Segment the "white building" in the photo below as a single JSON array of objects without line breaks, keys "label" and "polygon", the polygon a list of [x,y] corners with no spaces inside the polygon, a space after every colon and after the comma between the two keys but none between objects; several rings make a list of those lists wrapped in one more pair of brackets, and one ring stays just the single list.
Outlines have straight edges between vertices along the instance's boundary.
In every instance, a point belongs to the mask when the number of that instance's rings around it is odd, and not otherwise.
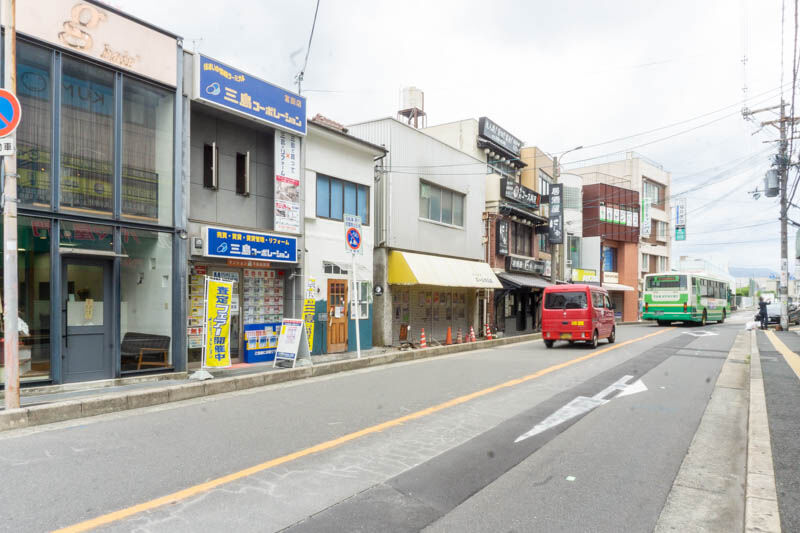
[{"label": "white building", "polygon": [[[354,311],[350,304],[354,299],[354,290],[358,291],[361,349],[372,348],[372,273],[373,269],[375,160],[387,154],[385,149],[348,134],[346,128],[318,114],[309,124],[306,149],[305,232],[306,243],[305,270],[307,278],[315,281],[316,300],[313,353],[334,353],[356,350]],[[353,286],[353,255],[345,248],[344,214],[353,214],[361,216],[361,253],[356,255],[356,270],[357,288]]]},{"label": "white building", "polygon": [[[605,183],[639,191],[642,202],[642,221],[640,228],[639,270],[641,283],[642,275],[651,272],[664,272],[670,270],[671,245],[673,228],[671,224],[671,174],[659,164],[635,152],[628,152],[624,159],[574,168],[568,172],[584,176],[584,184]],[[646,215],[649,211],[650,232],[647,231]],[[649,204],[645,205],[645,199],[650,199]]]},{"label": "white building", "polygon": [[485,202],[486,164],[392,117],[348,126],[351,134],[387,148],[389,152],[382,162],[375,192],[375,229],[374,282],[384,293],[374,298],[375,319],[373,340],[375,344],[390,345],[417,338],[424,327],[428,340],[444,341],[449,327],[455,337],[459,328],[464,332],[478,324],[478,319],[485,311],[485,289],[500,288],[501,284],[487,263],[483,262],[483,229],[482,214]]}]

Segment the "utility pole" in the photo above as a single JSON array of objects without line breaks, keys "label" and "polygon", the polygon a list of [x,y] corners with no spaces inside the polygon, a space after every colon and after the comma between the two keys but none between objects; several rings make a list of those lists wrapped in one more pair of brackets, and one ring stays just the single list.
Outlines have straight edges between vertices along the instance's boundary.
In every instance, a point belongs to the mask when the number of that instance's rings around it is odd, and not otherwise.
[{"label": "utility pole", "polygon": [[[17,232],[17,173],[16,154],[3,157],[5,168],[5,180],[3,193],[4,255],[3,289],[5,388],[5,409],[20,408],[19,388],[18,317],[18,275]],[[4,42],[5,58],[4,87],[16,95],[16,43],[15,20],[16,0],[5,0],[3,7],[5,18],[5,38]],[[16,144],[16,133],[11,133],[11,140]]]},{"label": "utility pole", "polygon": [[[551,284],[557,284],[557,275],[561,275],[564,278],[562,271],[566,263],[566,251],[565,247],[566,239],[566,228],[563,222],[564,213],[563,198],[562,194],[561,214],[562,220],[561,231],[562,229],[562,238],[560,244],[555,244],[551,256]],[[558,184],[560,173],[560,165],[558,156],[553,156],[553,171],[552,169],[553,184]],[[584,145],[580,145],[561,153],[562,160],[567,153],[582,149]],[[552,217],[552,210],[550,214]]]}]

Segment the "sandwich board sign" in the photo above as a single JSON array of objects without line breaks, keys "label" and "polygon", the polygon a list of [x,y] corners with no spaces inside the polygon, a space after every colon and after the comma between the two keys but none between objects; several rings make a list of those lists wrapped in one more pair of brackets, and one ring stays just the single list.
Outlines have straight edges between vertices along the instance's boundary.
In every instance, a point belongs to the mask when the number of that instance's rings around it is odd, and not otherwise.
[{"label": "sandwich board sign", "polygon": [[310,353],[305,324],[304,319],[295,319],[285,318],[282,322],[275,356],[273,363],[273,367],[277,366],[278,361],[290,361],[294,369],[298,357],[310,357]]}]

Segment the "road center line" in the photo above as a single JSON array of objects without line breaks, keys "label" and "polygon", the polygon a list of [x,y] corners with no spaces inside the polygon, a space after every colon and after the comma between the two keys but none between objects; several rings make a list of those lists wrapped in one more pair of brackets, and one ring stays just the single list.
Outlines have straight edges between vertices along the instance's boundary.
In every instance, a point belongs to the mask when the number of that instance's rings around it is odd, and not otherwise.
[{"label": "road center line", "polygon": [[365,436],[383,431],[430,415],[506,388],[510,388],[589,359],[618,348],[656,336],[669,331],[674,328],[668,328],[626,341],[614,344],[587,354],[540,370],[534,373],[465,395],[457,397],[440,404],[356,431],[345,435],[253,466],[158,498],[136,505],[106,514],[57,530],[56,533],[74,533],[86,531],[124,519],[140,513],[183,500],[224,485],[289,462],[334,448]]},{"label": "road center line", "polygon": [[773,331],[769,330],[765,332],[767,337],[778,352],[782,354],[787,363],[792,369],[798,378],[800,380],[800,357],[783,343]]}]

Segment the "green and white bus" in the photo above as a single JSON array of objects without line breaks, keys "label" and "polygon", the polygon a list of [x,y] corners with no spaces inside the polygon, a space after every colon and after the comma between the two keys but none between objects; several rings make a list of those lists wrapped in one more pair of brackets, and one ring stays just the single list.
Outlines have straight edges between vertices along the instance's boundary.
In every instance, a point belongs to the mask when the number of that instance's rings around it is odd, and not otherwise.
[{"label": "green and white bus", "polygon": [[656,320],[659,325],[667,325],[673,321],[696,322],[704,325],[709,321],[716,321],[722,323],[731,312],[731,282],[721,277],[699,273],[671,272],[646,275],[644,280],[643,309],[642,318],[646,320]]}]

